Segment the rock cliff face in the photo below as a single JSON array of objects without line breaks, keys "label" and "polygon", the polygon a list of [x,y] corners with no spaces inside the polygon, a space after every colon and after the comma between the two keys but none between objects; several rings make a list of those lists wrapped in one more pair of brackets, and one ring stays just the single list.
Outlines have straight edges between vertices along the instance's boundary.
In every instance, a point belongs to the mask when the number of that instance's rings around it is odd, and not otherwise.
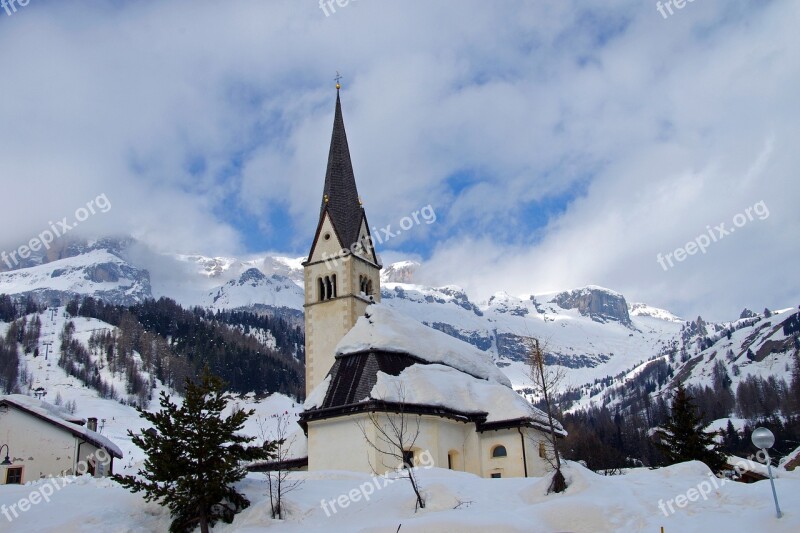
[{"label": "rock cliff face", "polygon": [[616,321],[629,327],[633,326],[628,311],[628,304],[622,295],[600,287],[589,287],[560,293],[554,297],[553,302],[565,309],[577,309],[582,316],[587,316],[598,322]]}]

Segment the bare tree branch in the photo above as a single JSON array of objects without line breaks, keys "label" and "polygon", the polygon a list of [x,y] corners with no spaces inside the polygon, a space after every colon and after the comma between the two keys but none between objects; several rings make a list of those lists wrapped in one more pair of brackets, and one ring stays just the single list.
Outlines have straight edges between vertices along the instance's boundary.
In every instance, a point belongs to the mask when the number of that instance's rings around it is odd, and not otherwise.
[{"label": "bare tree branch", "polygon": [[275,470],[266,472],[266,479],[270,500],[272,518],[284,519],[283,501],[284,496],[301,486],[304,480],[296,479],[290,479],[291,472],[284,465],[289,458],[290,450],[297,436],[294,436],[287,442],[289,432],[290,422],[288,415],[280,415],[276,429],[272,432],[268,432],[266,428],[266,418],[257,418],[260,436],[264,442],[275,441],[278,445],[276,452],[277,465]]},{"label": "bare tree branch", "polygon": [[549,429],[549,434],[545,433],[545,440],[552,453],[552,457],[545,449],[544,458],[554,470],[553,478],[550,487],[551,492],[563,492],[566,488],[566,482],[561,471],[561,463],[554,421],[553,407],[551,400],[557,392],[566,375],[564,367],[545,367],[544,360],[544,351],[540,346],[539,340],[535,338],[527,338],[527,343],[530,356],[528,361],[530,376],[534,386],[535,394],[543,398]]},{"label": "bare tree branch", "polygon": [[[421,419],[420,415],[405,413],[405,390],[402,384],[397,384],[397,394],[398,402],[393,402],[393,407],[397,412],[381,412],[371,411],[366,414],[366,420],[356,422],[369,447],[377,453],[381,458],[389,457],[397,461],[399,477],[408,478],[416,497],[415,509],[425,508],[425,501],[421,494],[418,482],[414,473],[414,464],[408,464],[406,453],[412,451],[419,436]],[[377,475],[381,474],[368,458],[372,471]],[[371,438],[368,429],[374,429],[375,437]],[[384,468],[391,469],[392,467],[382,462]]]}]

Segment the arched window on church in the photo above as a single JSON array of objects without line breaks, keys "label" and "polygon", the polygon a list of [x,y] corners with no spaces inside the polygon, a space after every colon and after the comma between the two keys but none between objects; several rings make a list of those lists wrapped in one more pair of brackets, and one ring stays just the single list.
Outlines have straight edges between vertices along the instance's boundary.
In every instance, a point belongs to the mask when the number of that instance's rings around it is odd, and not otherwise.
[{"label": "arched window on church", "polygon": [[336,298],[337,296],[337,278],[336,274],[332,274],[332,298]]},{"label": "arched window on church", "polygon": [[458,452],[454,450],[450,450],[448,453],[448,469],[454,470],[458,470],[460,468],[459,461],[459,456]]},{"label": "arched window on church", "polygon": [[322,277],[318,277],[318,299],[319,301],[323,301],[326,299],[325,284]]},{"label": "arched window on church", "polygon": [[333,290],[332,291],[332,286],[330,276],[325,276],[325,299],[331,299]]},{"label": "arched window on church", "polygon": [[372,295],[373,293],[373,289],[372,280],[367,280],[366,284],[366,288],[365,293],[368,295]]},{"label": "arched window on church", "polygon": [[504,445],[499,445],[495,447],[494,447],[492,451],[492,457],[494,458],[505,457],[507,456],[507,451]]}]

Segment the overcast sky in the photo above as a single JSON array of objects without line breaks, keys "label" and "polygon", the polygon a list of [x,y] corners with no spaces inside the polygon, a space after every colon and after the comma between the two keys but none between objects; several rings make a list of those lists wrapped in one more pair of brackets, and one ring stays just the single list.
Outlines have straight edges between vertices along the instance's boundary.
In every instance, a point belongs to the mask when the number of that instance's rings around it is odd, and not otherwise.
[{"label": "overcast sky", "polygon": [[[418,282],[462,285],[476,301],[499,291],[520,295],[597,284],[690,318],[733,319],[745,305],[757,309],[800,305],[799,243],[800,3],[795,1],[696,0],[665,18],[649,0],[568,1],[358,0],[323,10],[315,0],[141,1],[32,0],[9,16],[0,9],[0,172],[2,176],[1,243],[7,251],[104,193],[113,207],[82,222],[82,232],[132,234],[159,250],[241,256],[268,251],[300,257],[308,251],[317,218],[335,104],[334,76],[341,71],[344,115],[358,185],[372,226],[398,228],[402,218],[430,204],[437,221],[416,225],[378,247],[385,262],[410,257],[424,262]],[[715,240],[691,256],[674,251],[712,232]]]}]

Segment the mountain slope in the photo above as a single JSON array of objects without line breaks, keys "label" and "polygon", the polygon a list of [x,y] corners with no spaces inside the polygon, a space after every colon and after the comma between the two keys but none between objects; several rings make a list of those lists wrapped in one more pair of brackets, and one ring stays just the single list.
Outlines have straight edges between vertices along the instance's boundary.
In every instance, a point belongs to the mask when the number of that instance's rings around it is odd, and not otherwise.
[{"label": "mountain slope", "polygon": [[[382,272],[382,299],[385,304],[439,330],[470,343],[490,354],[519,390],[531,386],[526,365],[527,339],[536,337],[544,344],[547,362],[568,369],[567,388],[586,392],[582,404],[607,401],[597,393],[618,376],[635,375],[651,360],[673,361],[680,378],[695,381],[708,377],[711,352],[733,350],[737,357],[725,362],[747,371],[753,364],[741,354],[745,331],[757,315],[726,323],[686,322],[668,311],[637,303],[629,304],[623,295],[602,287],[590,286],[555,293],[514,296],[499,291],[485,302],[475,302],[458,286],[430,287],[412,283],[421,264],[413,261],[403,261],[386,266]],[[216,311],[239,309],[283,318],[293,326],[302,327],[303,295],[302,257],[258,256],[245,259],[191,255],[162,256],[167,267],[150,272],[128,257],[131,240],[107,239],[63,247],[56,260],[40,257],[37,265],[0,274],[0,292],[18,296],[31,295],[45,301],[61,303],[77,295],[90,295],[109,303],[133,305],[153,296],[179,294],[183,306],[199,306]],[[787,364],[781,356],[774,362],[764,353],[790,341],[765,327],[751,340],[757,361],[767,360],[773,366],[760,370],[762,375],[779,373],[778,364]],[[724,331],[734,330],[730,347],[720,340]],[[150,274],[159,294],[152,294]],[[686,359],[678,369],[675,357]]]}]

